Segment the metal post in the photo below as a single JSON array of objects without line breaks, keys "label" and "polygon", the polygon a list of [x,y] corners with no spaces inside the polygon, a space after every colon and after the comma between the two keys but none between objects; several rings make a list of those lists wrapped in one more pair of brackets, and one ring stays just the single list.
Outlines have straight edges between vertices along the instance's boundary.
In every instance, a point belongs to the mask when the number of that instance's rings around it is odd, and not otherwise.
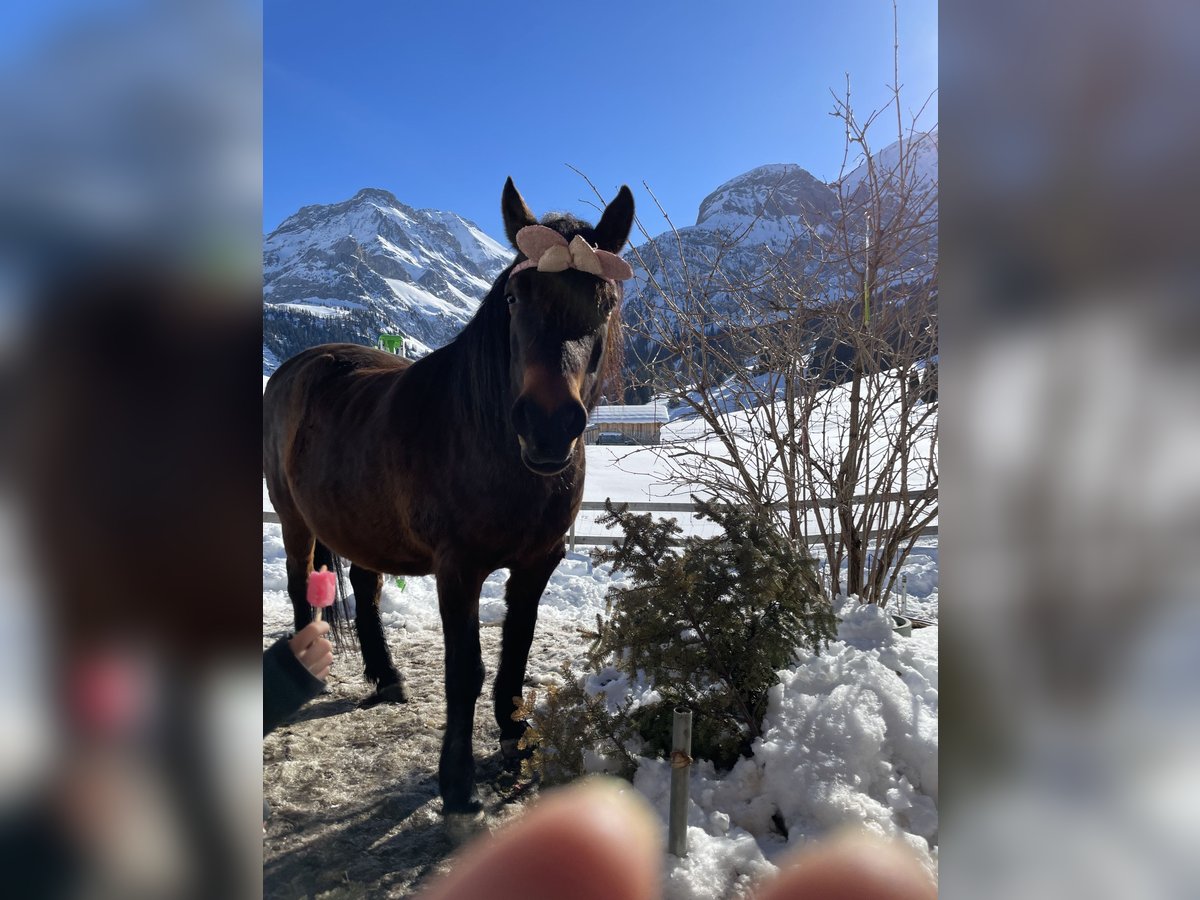
[{"label": "metal post", "polygon": [[668,851],[679,859],[687,856],[687,816],[689,801],[689,779],[691,762],[692,711],[684,707],[676,707],[674,711],[671,763],[671,782]]},{"label": "metal post", "polygon": [[571,523],[569,534],[569,544],[570,552],[574,553],[576,548],[575,539],[575,520],[573,519]]},{"label": "metal post", "polygon": [[907,616],[907,574],[901,574],[902,599],[900,615]]}]

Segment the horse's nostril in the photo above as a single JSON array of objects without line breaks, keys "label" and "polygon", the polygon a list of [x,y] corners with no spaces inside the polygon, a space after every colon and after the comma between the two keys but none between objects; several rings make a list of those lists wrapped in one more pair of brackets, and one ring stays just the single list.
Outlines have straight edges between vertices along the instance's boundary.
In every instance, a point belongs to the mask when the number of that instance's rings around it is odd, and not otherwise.
[{"label": "horse's nostril", "polygon": [[526,397],[522,396],[517,398],[511,410],[511,420],[515,431],[520,435],[526,435],[530,432],[529,411],[529,401]]},{"label": "horse's nostril", "polygon": [[585,409],[580,403],[571,403],[563,407],[556,416],[557,423],[563,434],[569,439],[573,439],[579,436],[586,426],[587,414]]}]

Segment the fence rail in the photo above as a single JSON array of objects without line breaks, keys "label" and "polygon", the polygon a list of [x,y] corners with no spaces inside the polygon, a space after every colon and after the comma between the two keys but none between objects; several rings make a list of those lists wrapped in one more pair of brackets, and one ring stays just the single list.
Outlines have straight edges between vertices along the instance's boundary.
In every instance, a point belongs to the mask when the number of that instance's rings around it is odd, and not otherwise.
[{"label": "fence rail", "polygon": [[[858,495],[851,498],[851,505],[860,505],[867,502],[897,503],[909,499],[921,501],[937,496],[937,488],[927,488],[918,491],[896,492],[888,492],[877,495]],[[698,506],[691,502],[647,501],[614,501],[615,506],[627,505],[630,511],[697,512]],[[838,502],[833,498],[822,498],[817,500],[805,499],[796,504],[798,509],[809,509],[815,507],[834,508]],[[605,501],[584,501],[580,508],[585,511],[596,511],[605,509]],[[772,509],[783,511],[789,509],[789,504],[785,501],[780,501],[771,505]]]},{"label": "fence rail", "polygon": [[[626,506],[633,512],[695,513],[699,511],[697,505],[691,502],[647,501],[614,501],[615,506]],[[905,494],[896,492],[870,497],[863,495],[852,497],[851,504],[860,505],[866,501],[892,503],[901,502],[905,499],[926,500],[936,495],[937,490],[928,488],[918,491],[912,491]],[[620,539],[620,534],[576,534],[573,522],[568,537],[571,551],[578,545],[596,546],[613,545]],[[818,506],[831,509],[837,502],[831,498],[824,498],[816,501],[806,500],[797,504],[802,510]],[[584,501],[581,505],[581,511],[604,511],[605,501]],[[278,514],[273,511],[263,510],[263,522],[278,524],[280,520]],[[937,536],[939,527],[935,524],[924,528],[917,534],[921,537]],[[819,534],[808,538],[805,543],[812,545],[821,543],[823,539]],[[874,540],[886,530],[876,530],[867,534],[866,541]],[[775,510],[786,510],[790,507],[785,501],[771,505]],[[682,539],[671,540],[671,545],[676,546],[682,544]]]},{"label": "fence rail", "polygon": [[[623,535],[617,533],[601,535],[581,535],[569,534],[568,538],[572,552],[576,545],[597,546],[611,546],[616,544]],[[918,537],[938,536],[938,525],[930,525],[918,531]],[[876,540],[880,535],[887,533],[887,529],[878,529],[869,533],[864,540],[868,541]],[[812,546],[822,543],[824,539],[819,534],[808,537],[805,541],[807,545]],[[668,540],[668,546],[682,546],[684,538]]]}]

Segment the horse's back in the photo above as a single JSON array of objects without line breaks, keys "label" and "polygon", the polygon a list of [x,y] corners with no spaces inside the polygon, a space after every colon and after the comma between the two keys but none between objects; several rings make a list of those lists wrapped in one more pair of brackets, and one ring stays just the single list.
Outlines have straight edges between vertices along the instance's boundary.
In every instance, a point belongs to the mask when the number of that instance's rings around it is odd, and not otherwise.
[{"label": "horse's back", "polygon": [[344,390],[351,384],[370,375],[394,375],[405,370],[412,365],[412,361],[381,350],[353,344],[339,343],[322,345],[305,350],[284,362],[269,379],[264,392],[264,417],[288,412],[288,407],[307,401],[315,392]]},{"label": "horse's back", "polygon": [[[386,352],[351,344],[328,344],[306,350],[285,362],[269,380],[264,395],[264,473],[270,498],[286,530],[290,524],[308,531],[338,555],[371,570],[423,575],[430,571],[432,547],[411,529],[411,495],[401,485],[433,483],[427,472],[413,473],[408,453],[421,429],[412,425],[415,420],[428,420],[421,390],[413,385],[409,373],[430,369]],[[387,521],[394,527],[381,530],[377,523]]]},{"label": "horse's back", "polygon": [[363,388],[384,390],[388,382],[412,365],[412,361],[381,350],[348,343],[333,343],[307,349],[286,360],[268,380],[263,396],[264,473],[269,485],[282,486],[280,478],[286,457],[292,451],[298,434],[315,415],[342,408],[351,393],[361,393]]},{"label": "horse's back", "polygon": [[330,343],[306,349],[285,361],[268,380],[265,397],[275,391],[292,389],[301,384],[311,386],[342,377],[352,377],[357,373],[402,371],[412,365],[412,361],[381,350],[349,343]]}]

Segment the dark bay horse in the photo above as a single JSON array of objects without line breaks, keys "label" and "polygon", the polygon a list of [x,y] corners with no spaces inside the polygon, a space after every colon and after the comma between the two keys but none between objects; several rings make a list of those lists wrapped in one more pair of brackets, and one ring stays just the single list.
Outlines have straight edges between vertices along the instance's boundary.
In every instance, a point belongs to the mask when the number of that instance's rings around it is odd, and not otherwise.
[{"label": "dark bay horse", "polygon": [[[264,391],[264,470],[271,501],[280,518],[287,559],[288,588],[298,630],[310,620],[305,584],[315,555],[330,551],[351,562],[349,578],[357,600],[356,628],[368,677],[380,699],[404,702],[408,696],[403,677],[392,662],[378,614],[383,574],[435,575],[444,634],[447,722],[439,766],[439,785],[445,813],[474,813],[482,808],[475,789],[472,731],[475,707],[484,681],[478,615],[480,588],[492,570],[509,568],[501,656],[494,687],[494,710],[504,754],[511,761],[525,725],[512,720],[514,698],[520,696],[541,593],[565,552],[564,537],[582,501],[585,461],[582,433],[606,375],[620,364],[620,281],[579,270],[541,271],[521,252],[496,281],[473,318],[452,342],[415,363],[362,345],[330,344],[306,350],[281,365]],[[593,227],[569,215],[548,216],[536,232],[554,242],[579,236],[612,262],[629,237],[634,212],[632,193],[624,186]],[[519,230],[538,222],[509,178],[501,199],[506,234],[516,248]]]}]

